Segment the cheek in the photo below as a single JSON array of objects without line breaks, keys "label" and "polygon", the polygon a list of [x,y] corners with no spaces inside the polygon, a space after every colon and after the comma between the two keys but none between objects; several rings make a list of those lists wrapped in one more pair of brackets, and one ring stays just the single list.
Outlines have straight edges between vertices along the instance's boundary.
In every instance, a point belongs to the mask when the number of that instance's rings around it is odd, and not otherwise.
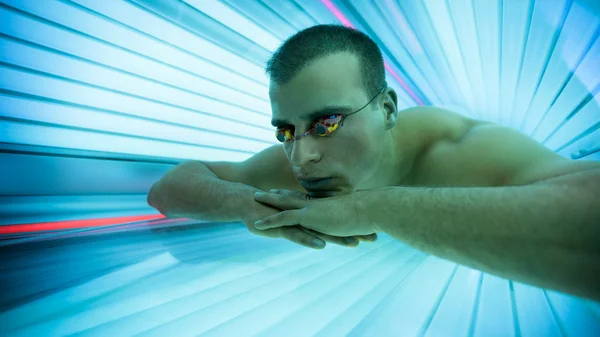
[{"label": "cheek", "polygon": [[358,170],[362,170],[365,166],[370,167],[375,157],[375,148],[376,144],[371,139],[362,137],[357,137],[350,139],[346,142],[347,146],[346,145],[341,153],[341,161],[347,165],[351,164],[354,169]]},{"label": "cheek", "polygon": [[354,187],[359,186],[363,183],[364,179],[371,176],[375,163],[378,159],[374,154],[371,141],[368,138],[356,139],[346,141],[347,146],[344,146],[343,150],[338,153],[335,159],[339,166],[338,165],[339,172],[342,172],[349,185]]}]

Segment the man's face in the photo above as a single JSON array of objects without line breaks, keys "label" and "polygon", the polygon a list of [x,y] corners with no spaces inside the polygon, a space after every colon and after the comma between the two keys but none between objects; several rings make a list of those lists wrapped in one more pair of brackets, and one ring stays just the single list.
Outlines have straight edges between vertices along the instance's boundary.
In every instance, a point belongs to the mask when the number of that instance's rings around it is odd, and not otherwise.
[{"label": "man's face", "polygon": [[[384,114],[380,94],[373,102],[358,113],[348,116],[336,131],[325,137],[321,137],[315,133],[303,138],[283,143],[284,149],[297,179],[312,197],[324,197],[349,193],[364,187],[373,177],[385,154],[381,146],[385,131]],[[281,121],[276,125],[283,129],[289,129],[294,136],[298,136],[310,129],[318,118],[314,115],[328,116],[337,113],[345,114],[353,112],[361,108],[371,99],[365,90],[361,77],[358,58],[349,53],[338,53],[319,59],[305,68],[288,83],[280,86],[272,83],[270,89],[270,96],[274,121]],[[330,177],[330,179],[311,182],[310,180]]]}]

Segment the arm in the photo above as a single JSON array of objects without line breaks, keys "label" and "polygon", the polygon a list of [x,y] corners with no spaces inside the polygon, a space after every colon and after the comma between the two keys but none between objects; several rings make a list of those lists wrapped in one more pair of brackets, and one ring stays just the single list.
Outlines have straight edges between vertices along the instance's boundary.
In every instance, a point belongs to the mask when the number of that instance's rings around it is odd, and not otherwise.
[{"label": "arm", "polygon": [[191,161],[180,164],[168,173],[151,188],[148,197],[148,203],[164,214],[171,217],[183,217],[201,220],[223,222],[244,221],[246,217],[252,217],[255,212],[263,210],[263,205],[255,202],[252,197],[254,192],[274,188],[285,188],[301,191],[301,187],[293,175],[281,146],[273,146],[262,151],[243,162],[207,162]]},{"label": "arm", "polygon": [[[597,277],[600,273],[600,208],[597,203],[600,196],[600,164],[593,162],[576,162],[564,159],[530,139],[506,128],[484,125],[462,137],[455,138],[454,144],[441,144],[444,151],[435,150],[433,176],[440,176],[434,181],[420,181],[436,187],[406,187],[394,186],[359,191],[346,195],[313,200],[294,198],[279,193],[257,194],[255,200],[286,210],[255,223],[256,228],[267,230],[296,224],[333,235],[354,235],[382,231],[422,251],[503,277],[535,285],[559,290],[600,300],[600,284]],[[459,177],[443,166],[444,162],[457,163]]]},{"label": "arm", "polygon": [[[153,185],[148,195],[148,203],[168,217],[181,217],[200,220],[222,222],[242,221],[247,216],[255,212],[258,205],[250,201],[253,193],[259,189],[236,181],[241,179],[233,174],[234,170],[221,164],[221,169],[227,173],[222,174],[231,180],[220,179],[206,164],[196,161],[190,161],[180,164],[170,171],[159,181]],[[230,163],[234,167],[240,164]],[[219,167],[219,163],[214,166]]]},{"label": "arm", "polygon": [[[371,219],[377,229],[424,252],[509,279],[600,300],[600,284],[598,280],[600,273],[600,208],[598,202],[600,195],[600,170],[586,172],[543,184],[514,187],[454,188],[414,188],[392,187],[369,191],[365,205],[372,206]],[[379,206],[394,203],[394,209]]]},{"label": "arm", "polygon": [[[466,174],[471,174],[476,181],[504,182],[498,187],[444,187],[438,188],[390,187],[368,191],[363,205],[376,228],[427,253],[510,279],[591,298],[600,299],[600,183],[600,163],[567,160],[526,137],[506,128],[485,126],[465,136],[461,142],[444,146],[453,148],[448,155],[454,160],[464,165]],[[396,205],[392,210],[384,205]],[[484,180],[480,175],[488,175]]]},{"label": "arm", "polygon": [[[323,248],[326,242],[347,246],[359,245],[356,237],[337,237],[309,231],[299,226],[268,231],[257,231],[253,225],[254,221],[276,213],[281,210],[256,202],[253,197],[255,191],[279,188],[293,190],[298,192],[303,191],[294,176],[281,146],[274,146],[264,150],[242,163],[220,162],[205,163],[194,161],[182,163],[169,172],[150,189],[147,202],[162,213],[170,217],[182,217],[207,221],[224,222],[242,221],[251,232],[263,236],[274,238],[282,237],[298,244],[312,248]],[[357,238],[366,241],[376,241],[376,235]]]}]

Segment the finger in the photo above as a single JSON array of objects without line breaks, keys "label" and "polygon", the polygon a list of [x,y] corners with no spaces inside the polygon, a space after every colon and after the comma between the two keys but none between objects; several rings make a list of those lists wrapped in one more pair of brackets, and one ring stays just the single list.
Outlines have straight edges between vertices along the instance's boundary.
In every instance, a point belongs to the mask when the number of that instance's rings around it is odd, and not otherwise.
[{"label": "finger", "polygon": [[298,211],[282,211],[254,223],[255,228],[261,230],[273,228],[290,226],[294,226],[301,223],[300,212]]},{"label": "finger", "polygon": [[298,191],[292,190],[288,190],[272,189],[268,192],[282,195],[286,195],[302,200],[310,200],[311,198],[305,193]]},{"label": "finger", "polygon": [[264,237],[271,238],[279,238],[281,237],[280,233],[279,228],[270,229],[266,230],[259,230],[250,225],[251,226],[247,226],[247,227],[251,233]]},{"label": "finger", "polygon": [[[286,227],[276,228],[265,230],[255,230],[251,232],[257,235],[269,238],[282,238],[286,239],[295,243],[306,247],[320,250],[324,248],[326,244],[325,241],[316,236],[302,231],[301,226],[297,226],[297,228],[293,227]],[[301,233],[297,232],[300,231]]]},{"label": "finger", "polygon": [[258,202],[269,205],[273,206],[280,209],[286,210],[303,208],[305,204],[306,200],[303,200],[290,195],[272,193],[256,192],[254,195],[254,199]]},{"label": "finger", "polygon": [[325,241],[342,246],[347,247],[356,247],[359,245],[359,241],[356,237],[352,236],[348,237],[339,237],[321,233],[307,228],[301,227],[304,231],[308,233],[318,237]]},{"label": "finger", "polygon": [[[320,238],[309,233],[302,231],[302,226],[297,226],[276,228],[264,230],[257,230],[251,226],[247,226],[251,233],[264,237],[271,238],[283,238],[306,247],[317,249],[321,249],[325,247],[325,242]],[[297,232],[300,231],[301,233]]]},{"label": "finger", "polygon": [[300,226],[294,226],[290,227],[285,227],[277,228],[277,230],[280,230],[281,237],[283,237],[297,244],[307,247],[315,249],[323,249],[326,245],[325,241],[313,235],[302,230]]},{"label": "finger", "polygon": [[364,235],[357,236],[358,239],[362,241],[374,242],[377,241],[378,237],[376,233],[372,233],[374,234]]}]

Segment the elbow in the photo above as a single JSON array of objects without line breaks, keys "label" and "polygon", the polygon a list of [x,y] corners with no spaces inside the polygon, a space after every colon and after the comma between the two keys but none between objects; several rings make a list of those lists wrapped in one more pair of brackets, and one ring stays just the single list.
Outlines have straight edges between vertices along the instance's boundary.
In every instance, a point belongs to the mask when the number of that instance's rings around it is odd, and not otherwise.
[{"label": "elbow", "polygon": [[162,208],[160,195],[159,186],[160,181],[153,184],[147,196],[147,201],[148,205],[154,208],[164,215]]}]

